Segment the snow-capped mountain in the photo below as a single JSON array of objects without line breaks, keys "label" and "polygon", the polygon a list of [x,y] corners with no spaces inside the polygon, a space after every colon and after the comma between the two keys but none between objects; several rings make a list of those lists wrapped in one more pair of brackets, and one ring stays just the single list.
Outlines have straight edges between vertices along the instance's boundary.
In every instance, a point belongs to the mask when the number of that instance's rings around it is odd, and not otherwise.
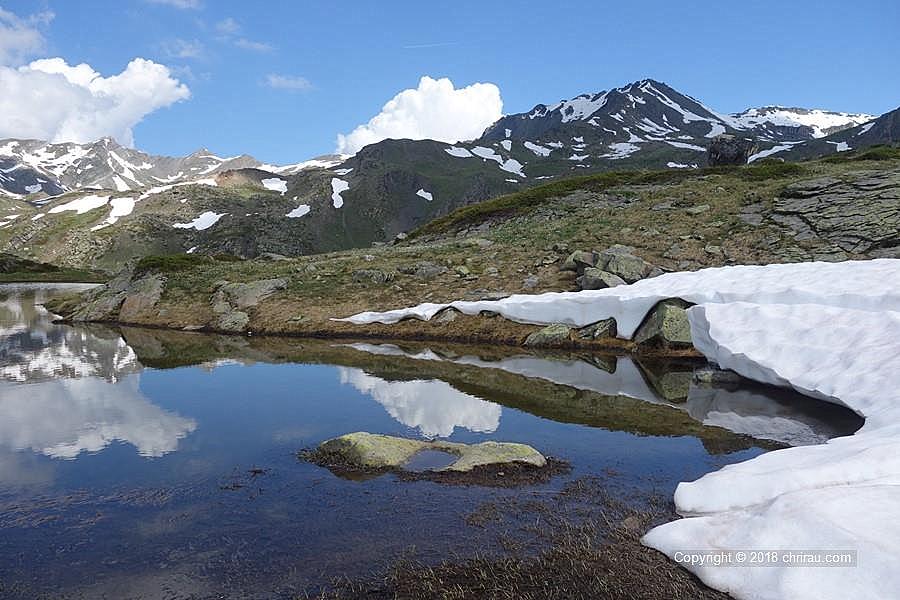
[{"label": "snow-capped mountain", "polygon": [[247,155],[224,158],[203,149],[184,157],[156,156],[122,146],[111,138],[103,138],[90,144],[62,143],[54,144],[36,140],[0,139],[0,191],[9,196],[22,197],[34,194],[56,195],[70,190],[92,188],[124,191],[208,177],[227,170],[260,166],[259,161]]},{"label": "snow-capped mountain", "polygon": [[34,141],[0,139],[0,250],[38,261],[73,267],[116,271],[124,262],[150,254],[224,253],[250,258],[265,253],[295,255],[360,247],[383,242],[466,205],[522,190],[551,179],[613,170],[698,168],[707,165],[707,148],[715,137],[725,133],[750,139],[757,148],[752,161],[774,155],[791,161],[900,140],[896,119],[868,121],[868,115],[793,108],[764,107],[733,114],[723,114],[661,82],[646,79],[604,92],[584,95],[501,118],[477,139],[453,144],[429,140],[388,139],[365,147],[353,156],[327,155],[285,166],[262,164],[248,156],[223,158],[204,150],[182,158],[151,156],[104,139],[92,144],[50,144]]},{"label": "snow-capped mountain", "polygon": [[732,115],[732,126],[745,129],[756,129],[761,136],[767,132],[770,139],[788,139],[795,140],[805,137],[820,138],[845,129],[871,121],[876,116],[862,113],[836,112],[818,109],[792,108],[776,106],[767,106],[759,108],[754,108]]},{"label": "snow-capped mountain", "polygon": [[865,114],[841,113],[815,109],[770,107],[757,108],[731,115],[718,112],[692,97],[681,93],[661,82],[646,79],[618,88],[594,94],[585,94],[550,105],[538,104],[530,112],[505,116],[487,129],[480,142],[488,141],[510,150],[521,144],[537,158],[564,158],[585,167],[606,163],[612,168],[621,168],[632,162],[641,166],[670,167],[698,166],[705,163],[705,152],[711,138],[726,133],[754,139],[763,150],[776,144],[800,143],[869,121],[874,117]]}]

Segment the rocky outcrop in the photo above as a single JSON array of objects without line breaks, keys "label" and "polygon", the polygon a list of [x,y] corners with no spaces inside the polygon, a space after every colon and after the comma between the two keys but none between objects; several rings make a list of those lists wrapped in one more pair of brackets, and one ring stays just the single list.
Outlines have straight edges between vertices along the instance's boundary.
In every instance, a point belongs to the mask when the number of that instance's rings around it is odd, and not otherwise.
[{"label": "rocky outcrop", "polygon": [[789,185],[774,202],[770,220],[785,229],[795,240],[819,247],[827,253],[842,252],[875,256],[894,256],[900,253],[900,172],[860,173],[842,180],[831,177],[818,178]]},{"label": "rocky outcrop", "polygon": [[214,328],[224,331],[245,331],[251,319],[248,311],[256,307],[261,300],[287,287],[287,280],[280,278],[261,280],[243,283],[218,282],[211,301],[213,313],[215,314]]},{"label": "rocky outcrop", "polygon": [[712,139],[707,150],[707,159],[710,166],[731,165],[740,165],[747,164],[749,157],[758,151],[758,144],[752,139],[741,138],[728,134],[722,134]]},{"label": "rocky outcrop", "polygon": [[580,250],[572,252],[560,266],[561,271],[575,271],[577,275],[576,282],[582,290],[600,289],[626,283],[633,283],[654,274],[654,269],[653,265],[636,255],[633,247],[618,244],[600,252]]}]

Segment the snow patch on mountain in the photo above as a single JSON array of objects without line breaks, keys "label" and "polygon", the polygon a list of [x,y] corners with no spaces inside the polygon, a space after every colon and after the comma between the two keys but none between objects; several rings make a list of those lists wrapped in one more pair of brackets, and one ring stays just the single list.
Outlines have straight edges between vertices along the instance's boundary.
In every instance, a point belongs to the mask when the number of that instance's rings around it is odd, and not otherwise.
[{"label": "snow patch on mountain", "polygon": [[342,208],[344,201],[341,195],[343,192],[349,190],[350,186],[347,181],[337,178],[332,178],[331,181],[332,193],[331,197],[334,208]]},{"label": "snow patch on mountain", "polygon": [[217,222],[228,213],[218,213],[211,211],[206,211],[189,223],[179,223],[173,224],[173,227],[179,229],[194,229],[198,231],[202,231],[208,229],[217,223]]}]

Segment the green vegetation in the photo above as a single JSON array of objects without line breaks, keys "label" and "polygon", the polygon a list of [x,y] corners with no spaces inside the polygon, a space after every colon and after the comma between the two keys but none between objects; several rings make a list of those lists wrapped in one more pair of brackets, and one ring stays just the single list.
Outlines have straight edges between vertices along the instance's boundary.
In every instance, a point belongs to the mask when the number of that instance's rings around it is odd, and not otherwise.
[{"label": "green vegetation", "polygon": [[213,264],[217,262],[240,262],[242,258],[226,254],[208,255],[180,253],[182,254],[153,255],[144,257],[139,260],[135,268],[135,276],[150,272],[170,273],[192,269],[203,264]]},{"label": "green vegetation", "polygon": [[55,265],[33,261],[8,254],[0,254],[0,282],[68,282],[101,283],[109,278],[103,274],[93,271],[61,268]]},{"label": "green vegetation", "polygon": [[740,167],[723,166],[688,170],[673,169],[650,171],[614,171],[560,180],[458,209],[447,215],[434,220],[412,232],[411,237],[440,233],[466,225],[480,222],[492,217],[507,216],[527,212],[542,204],[549,199],[561,197],[578,190],[600,192],[623,186],[658,185],[676,184],[688,180],[702,179],[711,175],[728,175],[744,181],[762,181],[801,176],[809,171],[804,165],[771,160]]}]

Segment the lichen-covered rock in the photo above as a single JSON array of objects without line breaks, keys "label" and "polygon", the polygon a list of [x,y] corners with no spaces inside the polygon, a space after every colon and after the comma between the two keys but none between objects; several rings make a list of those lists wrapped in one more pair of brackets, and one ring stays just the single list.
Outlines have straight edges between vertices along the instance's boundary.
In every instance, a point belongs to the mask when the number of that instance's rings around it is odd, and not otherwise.
[{"label": "lichen-covered rock", "polygon": [[605,271],[618,277],[628,283],[633,283],[648,276],[653,267],[651,264],[639,257],[629,254],[623,254],[612,255],[604,267]]},{"label": "lichen-covered rock", "polygon": [[353,281],[357,283],[371,283],[381,285],[388,283],[394,280],[394,274],[390,272],[374,269],[361,269],[353,272],[352,277]]},{"label": "lichen-covered rock", "polygon": [[583,274],[580,277],[576,278],[576,282],[579,286],[581,290],[596,290],[626,284],[626,281],[617,275],[594,267],[590,267],[585,269]]},{"label": "lichen-covered rock", "polygon": [[636,332],[633,338],[638,345],[655,345],[667,347],[690,347],[692,343],[689,323],[686,311],[689,304],[676,298],[658,303],[650,312],[643,323]]},{"label": "lichen-covered rock", "polygon": [[612,317],[592,324],[577,330],[577,336],[582,339],[591,339],[610,338],[616,336],[616,321]]},{"label": "lichen-covered rock", "polygon": [[576,271],[581,272],[586,268],[596,266],[600,255],[593,252],[578,250],[571,253],[561,265],[559,270],[568,271]]},{"label": "lichen-covered rock", "polygon": [[571,328],[563,324],[552,324],[543,328],[528,335],[524,343],[525,346],[534,347],[548,347],[569,345],[571,342]]},{"label": "lichen-covered rock", "polygon": [[420,261],[420,262],[400,267],[398,271],[403,274],[412,275],[421,280],[430,280],[448,271],[447,267],[435,263],[430,261]]},{"label": "lichen-covered rock", "polygon": [[340,464],[345,467],[376,470],[403,469],[418,452],[428,450],[444,452],[459,457],[453,462],[434,471],[468,472],[481,466],[521,463],[542,467],[547,464],[545,457],[531,446],[518,443],[488,441],[477,444],[468,444],[439,441],[422,441],[365,432],[355,432],[322,442],[312,456],[312,460],[328,464]]}]

